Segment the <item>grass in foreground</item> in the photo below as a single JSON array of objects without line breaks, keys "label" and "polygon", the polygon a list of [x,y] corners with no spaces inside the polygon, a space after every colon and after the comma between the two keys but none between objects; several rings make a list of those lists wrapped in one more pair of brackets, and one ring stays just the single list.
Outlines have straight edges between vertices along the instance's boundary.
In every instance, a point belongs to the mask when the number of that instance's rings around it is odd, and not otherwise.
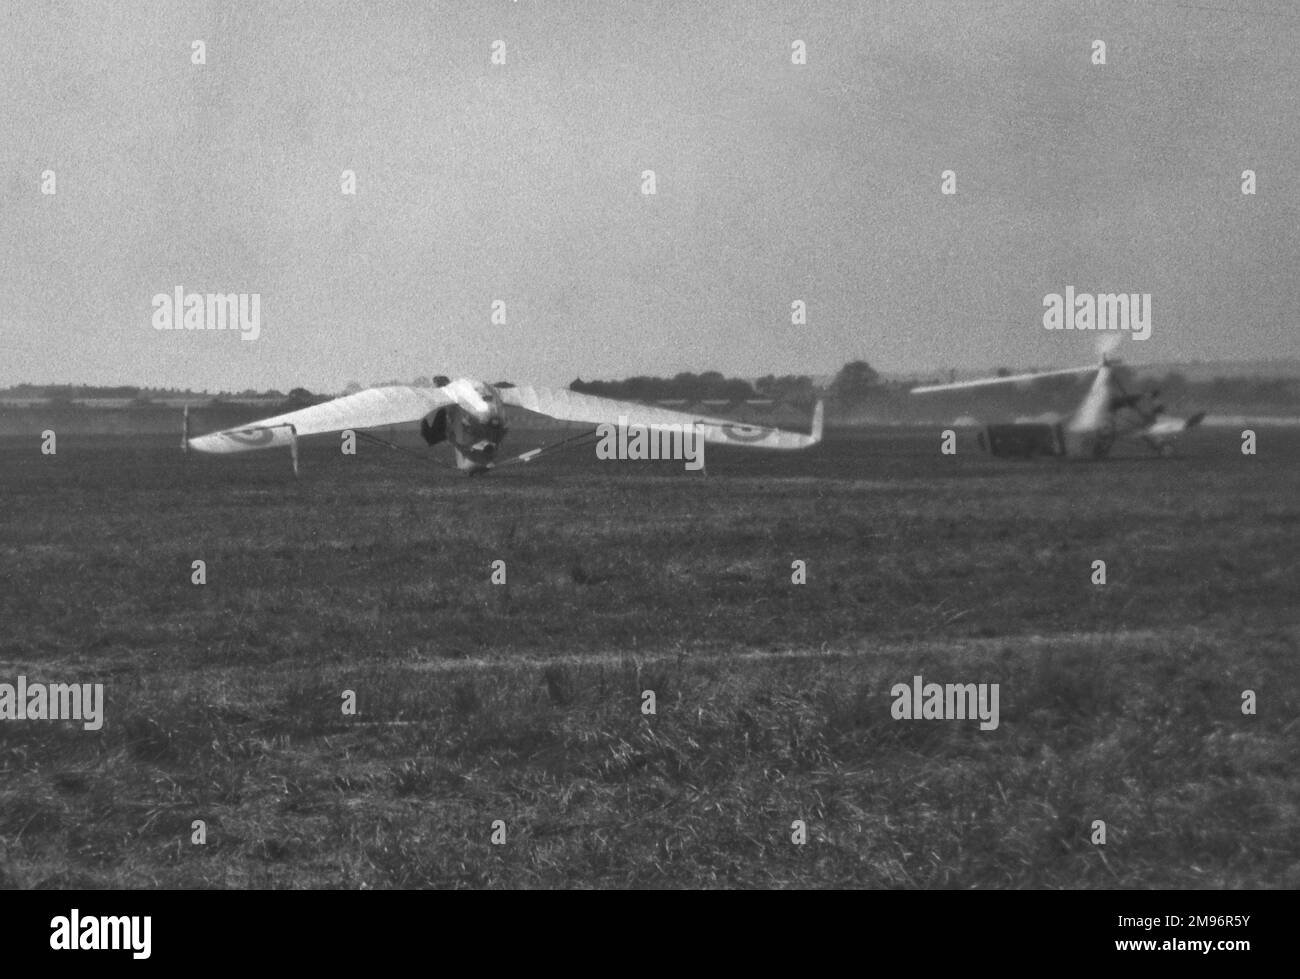
[{"label": "grass in foreground", "polygon": [[[1300,699],[1295,661],[1295,454],[1240,463],[1227,446],[1180,462],[1028,467],[974,459],[942,460],[926,441],[841,443],[800,461],[711,460],[707,482],[648,467],[612,474],[591,464],[452,481],[379,460],[354,469],[321,452],[295,485],[282,458],[183,468],[172,452],[62,445],[55,465],[6,453],[2,680],[104,681],[109,700],[103,732],[35,722],[0,723],[0,882],[12,886],[1065,886],[1300,886]],[[891,720],[889,687],[920,673],[928,680],[1001,684],[1001,726]],[[1109,585],[1089,584],[1090,561],[1108,560]],[[790,585],[791,560],[808,560],[809,584]],[[189,584],[192,559],[208,561],[208,586]],[[507,561],[508,585],[489,585],[490,561]],[[1244,688],[1259,692],[1259,716],[1241,716]],[[341,715],[341,690],[356,690],[360,714]],[[192,820],[207,821],[208,844],[190,845]],[[1107,821],[1107,846],[1089,843],[1094,818]],[[809,843],[790,843],[792,820],[807,820]],[[656,690],[658,715],[641,715],[643,689]],[[507,845],[489,843],[495,819],[506,821]]]}]

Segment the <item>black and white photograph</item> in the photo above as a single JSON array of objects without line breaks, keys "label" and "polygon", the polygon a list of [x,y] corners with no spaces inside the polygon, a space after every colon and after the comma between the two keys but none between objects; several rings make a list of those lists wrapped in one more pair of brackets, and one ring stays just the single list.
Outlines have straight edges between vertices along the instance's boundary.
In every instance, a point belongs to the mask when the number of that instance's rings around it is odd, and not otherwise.
[{"label": "black and white photograph", "polygon": [[[1113,958],[1164,950],[1242,962],[1257,923],[1233,895],[1300,888],[1300,6],[1283,0],[264,0],[11,0],[0,17],[0,887],[55,899],[22,944],[143,960],[176,929],[113,908],[112,895],[187,905],[157,892],[584,891],[1125,892],[1078,933]],[[1219,892],[1205,917],[1168,892]]]}]

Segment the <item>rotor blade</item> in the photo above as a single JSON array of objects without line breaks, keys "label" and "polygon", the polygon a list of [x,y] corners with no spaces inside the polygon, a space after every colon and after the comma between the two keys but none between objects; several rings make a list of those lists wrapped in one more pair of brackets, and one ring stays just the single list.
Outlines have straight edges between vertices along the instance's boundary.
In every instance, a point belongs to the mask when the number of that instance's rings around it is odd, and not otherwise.
[{"label": "rotor blade", "polygon": [[1103,366],[1097,369],[1097,374],[1085,398],[1067,426],[1070,432],[1091,432],[1099,430],[1103,425],[1109,406],[1109,387],[1110,367]]},{"label": "rotor blade", "polygon": [[1008,383],[1026,383],[1042,378],[1087,373],[1098,369],[1096,364],[1083,367],[989,378],[918,387],[911,389],[911,394],[920,394],[987,386]]},{"label": "rotor blade", "polygon": [[1106,360],[1119,346],[1122,341],[1122,333],[1098,333],[1097,339],[1094,345],[1097,355],[1100,360]]},{"label": "rotor blade", "polygon": [[657,429],[669,426],[699,427],[705,442],[769,449],[788,450],[807,448],[822,441],[824,409],[821,401],[817,403],[810,435],[769,427],[748,425],[728,420],[694,415],[688,413],[579,393],[566,389],[522,387],[501,388],[497,391],[504,403],[564,421],[614,425],[622,423],[630,427]]},{"label": "rotor blade", "polygon": [[435,409],[454,402],[442,389],[392,386],[369,389],[320,404],[234,428],[212,433],[188,440],[190,447],[201,452],[226,454],[273,447],[290,443],[295,437],[400,424],[419,420]]}]

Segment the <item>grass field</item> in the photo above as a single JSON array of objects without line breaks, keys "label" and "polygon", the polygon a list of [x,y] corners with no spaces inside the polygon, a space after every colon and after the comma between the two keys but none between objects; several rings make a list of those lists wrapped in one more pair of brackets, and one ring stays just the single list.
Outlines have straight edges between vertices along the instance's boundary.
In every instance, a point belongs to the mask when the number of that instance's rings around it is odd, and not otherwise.
[{"label": "grass field", "polygon": [[[71,722],[0,721],[0,884],[13,887],[452,887],[457,886],[1300,887],[1299,432],[1261,432],[1258,456],[1241,456],[1237,432],[1199,430],[1175,459],[1027,464],[939,453],[937,433],[840,433],[805,455],[710,451],[707,479],[669,464],[596,462],[588,449],[470,480],[368,444],[346,458],[329,443],[307,450],[296,482],[283,452],[184,460],[171,439],[59,439],[57,456],[41,456],[37,438],[1,442],[0,680],[104,682],[107,720],[96,733]],[[999,683],[1001,722],[893,720],[890,688],[919,674],[932,681]],[[206,561],[207,584],[191,584],[192,561]],[[1241,712],[1245,689],[1257,692],[1258,715]],[[808,843],[791,843],[793,820],[806,821]],[[1106,561],[1107,584],[1092,584],[1092,561]],[[1106,821],[1106,845],[1091,843],[1094,819]],[[807,584],[791,583],[793,561],[806,561]],[[342,691],[356,691],[357,714],[342,713]],[[193,820],[206,821],[206,844],[191,843]],[[655,691],[657,714],[642,714],[642,691]],[[491,584],[492,562],[505,561],[506,584]],[[491,843],[494,820],[504,821],[505,844]]]}]

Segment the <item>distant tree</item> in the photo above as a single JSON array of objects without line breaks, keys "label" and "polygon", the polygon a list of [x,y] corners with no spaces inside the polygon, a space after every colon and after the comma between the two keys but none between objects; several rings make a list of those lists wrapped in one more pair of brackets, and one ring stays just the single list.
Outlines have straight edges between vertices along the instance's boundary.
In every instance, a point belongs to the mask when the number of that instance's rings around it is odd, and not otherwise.
[{"label": "distant tree", "polygon": [[996,371],[996,377],[1006,377],[1011,376],[1011,372],[1008,368],[1004,367],[999,367]]},{"label": "distant tree", "polygon": [[815,400],[816,394],[812,380],[808,375],[787,375],[781,376],[767,375],[755,381],[754,388],[755,393],[783,404],[795,406],[810,406]]},{"label": "distant tree", "polygon": [[569,384],[570,390],[611,398],[647,402],[667,400],[697,401],[711,399],[743,400],[754,396],[754,388],[746,380],[724,377],[720,372],[712,371],[697,375],[689,372],[678,373],[672,379],[638,375],[624,380],[584,382],[580,377]]},{"label": "distant tree", "polygon": [[880,378],[878,374],[866,361],[854,361],[844,365],[835,377],[830,389],[832,396],[841,403],[852,403],[860,401],[867,397]]},{"label": "distant tree", "polygon": [[706,397],[715,396],[720,390],[726,382],[726,378],[719,372],[715,371],[708,371],[700,374],[697,380],[700,387],[701,394]]},{"label": "distant tree", "polygon": [[300,387],[295,387],[289,391],[286,400],[287,404],[295,406],[308,406],[316,404],[325,399],[315,395],[307,389]]},{"label": "distant tree", "polygon": [[691,372],[680,372],[672,378],[670,391],[664,393],[669,397],[684,398],[690,400],[696,400],[702,397],[703,386],[700,377]]},{"label": "distant tree", "polygon": [[1182,373],[1175,371],[1170,371],[1158,383],[1167,398],[1176,399],[1182,396],[1186,391],[1188,386],[1186,377]]},{"label": "distant tree", "polygon": [[343,394],[352,394],[363,390],[363,386],[358,382],[354,380],[347,382]]},{"label": "distant tree", "polygon": [[723,396],[734,401],[740,401],[755,398],[757,393],[750,382],[740,379],[730,379],[725,387]]}]

